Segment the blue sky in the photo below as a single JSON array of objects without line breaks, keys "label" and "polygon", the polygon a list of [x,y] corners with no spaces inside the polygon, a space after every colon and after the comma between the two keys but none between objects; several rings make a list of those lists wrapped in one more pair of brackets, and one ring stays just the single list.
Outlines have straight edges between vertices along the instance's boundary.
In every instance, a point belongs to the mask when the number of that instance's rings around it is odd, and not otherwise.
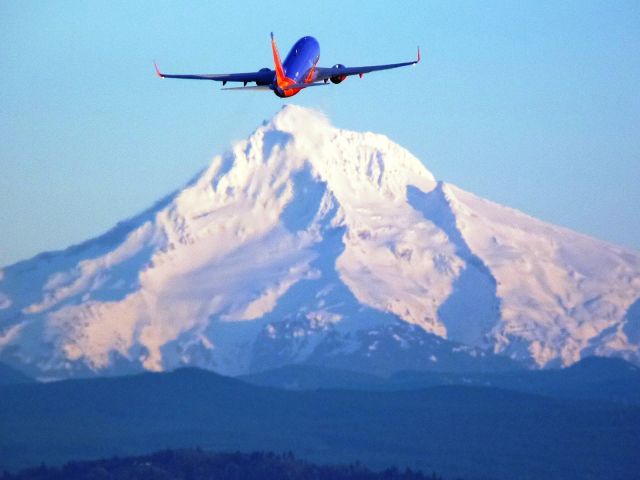
[{"label": "blue sky", "polygon": [[[638,250],[640,243],[640,1],[476,1],[402,2],[297,1],[285,8],[283,2],[132,2],[96,1],[24,2],[15,0],[0,3],[0,266],[46,250],[59,249],[97,235],[184,183],[235,140],[243,138],[288,102],[324,110],[338,127],[384,133],[413,152],[440,179],[548,221]],[[417,67],[351,78],[337,87],[311,89],[287,101],[262,92],[221,92],[215,83],[160,80],[153,73],[154,58],[164,70],[179,72],[231,72],[271,66],[269,31],[275,31],[283,55],[298,37],[311,34],[320,40],[322,66],[342,63],[348,66],[411,60],[419,43],[424,59]]]}]

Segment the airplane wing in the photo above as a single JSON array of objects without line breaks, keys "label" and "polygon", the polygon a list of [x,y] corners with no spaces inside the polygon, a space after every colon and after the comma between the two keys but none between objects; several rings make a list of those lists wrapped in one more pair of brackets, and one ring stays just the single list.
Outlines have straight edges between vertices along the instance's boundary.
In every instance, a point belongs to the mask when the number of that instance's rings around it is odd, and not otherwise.
[{"label": "airplane wing", "polygon": [[220,74],[166,74],[161,72],[156,64],[154,63],[157,75],[162,78],[190,79],[199,80],[210,80],[223,82],[223,85],[229,82],[241,82],[245,83],[252,82],[256,82],[259,84],[268,84],[272,82],[275,74],[275,70],[265,69],[255,72],[240,73]]},{"label": "airplane wing", "polygon": [[420,50],[418,47],[417,58],[412,61],[392,64],[355,67],[339,67],[339,66],[328,68],[324,68],[320,67],[316,68],[316,75],[313,81],[322,81],[334,77],[357,75],[361,76],[367,73],[384,70],[402,67],[417,64],[420,60]]}]

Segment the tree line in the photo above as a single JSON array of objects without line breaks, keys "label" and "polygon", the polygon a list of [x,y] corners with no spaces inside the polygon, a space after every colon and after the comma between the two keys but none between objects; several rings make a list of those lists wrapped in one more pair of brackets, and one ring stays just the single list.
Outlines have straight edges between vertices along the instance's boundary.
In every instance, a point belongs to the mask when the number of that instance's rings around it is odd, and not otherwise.
[{"label": "tree line", "polygon": [[392,467],[382,471],[375,472],[360,463],[341,465],[317,465],[297,458],[291,453],[278,454],[267,452],[241,453],[220,453],[208,452],[198,449],[173,450],[167,449],[147,456],[129,457],[121,457],[92,461],[71,461],[60,467],[41,466],[23,470],[17,473],[3,472],[0,480],[443,480],[440,476],[433,473],[429,475],[409,469],[399,469]]}]

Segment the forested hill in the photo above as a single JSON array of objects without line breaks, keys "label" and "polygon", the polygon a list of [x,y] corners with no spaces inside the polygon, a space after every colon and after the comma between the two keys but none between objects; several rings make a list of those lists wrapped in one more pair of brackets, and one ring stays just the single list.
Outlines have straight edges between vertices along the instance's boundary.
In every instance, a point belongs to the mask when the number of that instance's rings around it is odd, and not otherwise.
[{"label": "forested hill", "polygon": [[478,475],[501,480],[550,478],[569,480],[582,480],[586,478],[635,479],[640,468],[637,446],[640,442],[640,407],[634,404],[554,398],[488,387],[449,385],[410,391],[356,391],[338,390],[292,391],[256,386],[199,369],[183,369],[168,373],[150,373],[121,377],[0,386],[0,469],[12,471],[41,464],[60,465],[72,460],[89,460],[119,456],[142,455],[165,448],[175,449],[200,447],[213,451],[290,451],[312,462],[337,464],[359,461],[373,469],[384,469],[390,465],[407,466],[452,477],[472,478]]}]

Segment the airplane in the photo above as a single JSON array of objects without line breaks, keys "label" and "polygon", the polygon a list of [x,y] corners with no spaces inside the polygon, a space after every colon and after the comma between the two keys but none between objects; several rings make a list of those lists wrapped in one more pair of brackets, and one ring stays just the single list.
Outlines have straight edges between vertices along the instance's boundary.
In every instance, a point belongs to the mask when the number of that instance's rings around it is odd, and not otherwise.
[{"label": "airplane", "polygon": [[[334,85],[343,82],[348,76],[359,75],[361,79],[364,74],[376,71],[385,70],[417,64],[420,60],[420,50],[418,46],[417,58],[412,61],[400,63],[359,67],[346,67],[341,64],[337,64],[330,68],[317,67],[320,55],[320,49],[318,41],[313,36],[306,36],[301,38],[294,44],[285,60],[281,62],[274,36],[271,32],[271,45],[275,70],[263,68],[256,72],[221,74],[166,74],[161,72],[154,62],[156,74],[161,78],[209,80],[222,82],[223,87],[229,82],[242,82],[244,86],[221,88],[225,90],[271,90],[277,96],[283,98],[294,96],[305,88],[326,85],[331,81]],[[251,82],[255,82],[256,86],[246,86]]]}]

